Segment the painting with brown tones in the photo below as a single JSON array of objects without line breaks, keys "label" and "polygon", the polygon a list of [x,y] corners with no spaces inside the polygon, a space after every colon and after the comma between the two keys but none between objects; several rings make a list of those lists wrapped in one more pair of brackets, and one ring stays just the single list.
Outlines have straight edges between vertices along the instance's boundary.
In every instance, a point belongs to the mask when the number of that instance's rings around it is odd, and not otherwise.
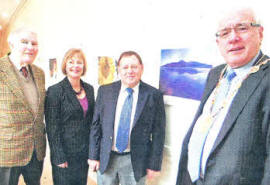
[{"label": "painting with brown tones", "polygon": [[98,83],[99,85],[103,85],[111,83],[115,80],[116,72],[115,60],[112,58],[105,56],[100,56],[102,57],[98,57]]},{"label": "painting with brown tones", "polygon": [[53,58],[49,59],[49,64],[50,76],[51,78],[55,78],[56,80],[57,76],[57,62],[56,58]]}]

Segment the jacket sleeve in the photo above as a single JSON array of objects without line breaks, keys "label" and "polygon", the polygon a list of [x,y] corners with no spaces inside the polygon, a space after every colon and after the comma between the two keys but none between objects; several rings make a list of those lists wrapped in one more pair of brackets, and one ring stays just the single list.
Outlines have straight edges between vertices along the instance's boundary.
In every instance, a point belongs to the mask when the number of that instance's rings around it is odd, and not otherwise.
[{"label": "jacket sleeve", "polygon": [[61,125],[61,103],[64,99],[62,94],[61,92],[61,88],[57,87],[59,88],[49,88],[46,95],[45,106],[45,112],[46,130],[47,132],[50,149],[51,155],[51,159],[52,163],[56,165],[61,164],[67,161],[64,152],[62,144],[62,139],[61,134],[62,130]]},{"label": "jacket sleeve", "polygon": [[95,107],[94,112],[93,119],[90,131],[89,142],[90,143],[89,150],[89,159],[95,160],[99,160],[100,148],[101,137],[102,133],[101,128],[101,120],[102,106],[103,104],[101,95],[102,93],[101,86],[98,90],[98,92]]},{"label": "jacket sleeve", "polygon": [[[268,127],[267,135],[266,144],[266,157],[264,169],[264,173],[261,185],[266,185],[270,184],[270,127]],[[268,123],[270,119],[268,117]]]},{"label": "jacket sleeve", "polygon": [[[262,124],[263,135],[265,139],[265,150],[266,148],[265,156],[263,155],[261,155],[261,157],[265,157],[265,161],[264,166],[263,176],[262,180],[261,185],[269,185],[270,183],[270,104],[269,99],[270,101],[270,97],[269,93],[270,89],[269,87],[268,90],[267,97],[265,98],[264,105],[262,108],[263,115]],[[268,84],[270,79],[268,77]]]},{"label": "jacket sleeve", "polygon": [[154,115],[155,119],[152,128],[152,141],[150,147],[150,153],[148,162],[148,166],[147,168],[152,170],[159,171],[161,170],[162,159],[163,157],[163,152],[165,136],[165,121],[166,123],[165,114],[165,109],[164,105],[163,96],[160,92],[158,92],[156,98],[155,114]]}]

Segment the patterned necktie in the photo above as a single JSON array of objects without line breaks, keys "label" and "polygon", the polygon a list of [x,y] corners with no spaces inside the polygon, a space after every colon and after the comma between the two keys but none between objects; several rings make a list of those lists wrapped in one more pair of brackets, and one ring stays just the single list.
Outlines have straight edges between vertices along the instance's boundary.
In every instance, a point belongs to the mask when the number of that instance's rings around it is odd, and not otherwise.
[{"label": "patterned necktie", "polygon": [[[206,115],[202,114],[197,120],[192,132],[188,146],[188,169],[191,179],[193,183],[198,179],[199,179],[201,167],[201,163],[203,152],[202,154],[206,139],[210,129],[213,122],[209,124],[206,122],[209,121],[208,116],[209,115]],[[213,112],[214,112],[219,109],[220,106],[222,106],[222,103],[226,97],[228,92],[230,88],[230,84],[232,80],[236,75],[235,71],[230,70],[232,71],[227,72],[224,80],[220,87],[220,89],[222,89],[217,96],[217,100],[213,108]],[[206,129],[199,129],[204,127],[204,125],[208,125]]]},{"label": "patterned necktie", "polygon": [[25,78],[27,78],[28,74],[28,71],[26,67],[25,66],[21,68],[20,71]]},{"label": "patterned necktie", "polygon": [[123,105],[120,117],[120,119],[118,127],[116,142],[116,148],[117,148],[119,152],[124,152],[128,145],[129,133],[130,129],[131,117],[132,106],[133,100],[133,89],[131,88],[127,88],[126,90],[128,93],[128,95],[125,100]]}]

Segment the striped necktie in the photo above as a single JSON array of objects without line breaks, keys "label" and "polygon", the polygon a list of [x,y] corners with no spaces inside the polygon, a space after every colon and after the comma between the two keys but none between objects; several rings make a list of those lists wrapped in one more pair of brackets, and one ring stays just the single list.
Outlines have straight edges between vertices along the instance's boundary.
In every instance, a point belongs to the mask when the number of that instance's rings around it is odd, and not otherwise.
[{"label": "striped necktie", "polygon": [[20,71],[25,78],[27,78],[28,74],[28,71],[26,67],[25,66],[21,68]]}]

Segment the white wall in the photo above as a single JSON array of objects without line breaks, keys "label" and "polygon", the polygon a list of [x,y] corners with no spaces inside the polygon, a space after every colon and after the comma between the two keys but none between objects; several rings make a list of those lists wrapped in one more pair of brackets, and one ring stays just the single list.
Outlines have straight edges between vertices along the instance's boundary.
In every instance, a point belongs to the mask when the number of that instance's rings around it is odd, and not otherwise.
[{"label": "white wall", "polygon": [[[265,29],[265,36],[263,46],[263,51],[270,54],[269,50],[270,42],[270,21],[267,21],[267,0],[229,0],[225,1],[211,0],[109,0],[32,0],[27,9],[35,9],[32,14],[27,11],[28,19],[31,19],[31,14],[39,34],[41,41],[40,59],[37,64],[41,66],[48,74],[48,58],[56,58],[61,62],[64,52],[71,47],[81,47],[85,52],[88,62],[89,69],[85,78],[85,80],[92,84],[97,88],[97,56],[110,56],[117,59],[121,52],[128,50],[135,50],[140,54],[143,60],[145,67],[143,78],[144,81],[158,87],[159,77],[160,53],[160,49],[191,48],[194,54],[193,59],[197,59],[203,62],[215,65],[222,63],[222,58],[220,57],[216,48],[214,35],[215,31],[216,15],[224,8],[228,8],[237,3],[246,6],[251,6],[260,11]],[[175,183],[176,174],[182,140],[192,120],[199,102],[186,99],[177,98],[172,104],[166,106],[167,118],[167,127],[166,144],[169,157],[167,167],[169,172],[161,178],[162,185],[171,185]],[[57,81],[50,81],[51,84]]]},{"label": "white wall", "polygon": [[[143,78],[146,82],[151,83],[158,88],[160,55],[160,50],[163,49],[188,47],[193,49],[197,56],[193,56],[206,63],[210,63],[215,65],[222,62],[216,49],[214,33],[215,33],[215,16],[221,8],[230,6],[235,0],[224,1],[206,0],[202,1],[198,0],[185,1],[181,0],[117,0],[112,1],[108,0],[48,0],[44,1],[40,0],[36,0],[36,4],[40,4],[42,13],[41,21],[42,31],[42,59],[56,57],[61,61],[63,54],[68,48],[76,46],[83,48],[87,56],[89,67],[87,78],[90,82],[96,85],[97,71],[97,56],[105,55],[113,57],[117,59],[121,52],[128,50],[136,50],[141,55],[145,65],[145,72]],[[251,5],[257,8],[259,1],[246,1],[241,1],[245,6]],[[260,5],[263,13],[268,11],[264,11],[266,0],[262,0]],[[269,36],[265,38],[269,44]]]}]

